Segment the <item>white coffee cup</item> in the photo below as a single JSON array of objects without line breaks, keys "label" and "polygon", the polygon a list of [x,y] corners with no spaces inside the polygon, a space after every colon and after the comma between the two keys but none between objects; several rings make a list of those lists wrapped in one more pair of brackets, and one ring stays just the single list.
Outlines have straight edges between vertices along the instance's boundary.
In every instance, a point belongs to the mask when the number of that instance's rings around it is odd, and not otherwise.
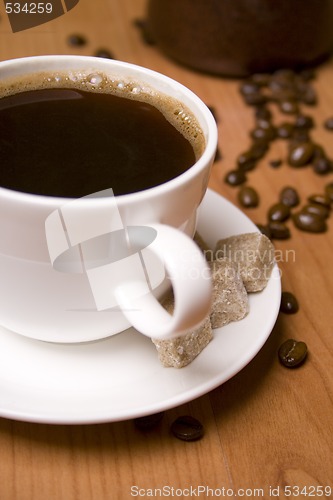
[{"label": "white coffee cup", "polygon": [[[205,194],[217,144],[217,129],[214,119],[205,104],[191,91],[176,81],[153,71],[123,62],[83,56],[39,56],[0,62],[1,81],[41,72],[81,71],[86,74],[100,72],[110,76],[114,74],[145,83],[157,90],[184,103],[197,119],[206,141],[204,152],[192,167],[177,177],[161,185],[138,192],[114,197],[110,191],[72,200],[24,193],[0,187],[0,324],[7,329],[35,339],[53,342],[82,342],[100,339],[120,332],[132,326],[144,334],[156,338],[171,338],[182,334],[199,324],[208,315],[211,298],[211,285],[209,269],[202,253],[192,240],[196,225],[196,212]],[[100,244],[107,236],[118,231],[119,240],[112,244],[120,254],[105,263],[105,254],[99,259]],[[171,281],[175,298],[175,310],[171,316],[160,304],[158,299]],[[79,262],[72,258],[79,250],[88,264],[81,272],[76,267]],[[129,251],[124,259],[121,245],[128,239],[137,251]],[[107,231],[104,223],[111,213],[113,222]]]}]

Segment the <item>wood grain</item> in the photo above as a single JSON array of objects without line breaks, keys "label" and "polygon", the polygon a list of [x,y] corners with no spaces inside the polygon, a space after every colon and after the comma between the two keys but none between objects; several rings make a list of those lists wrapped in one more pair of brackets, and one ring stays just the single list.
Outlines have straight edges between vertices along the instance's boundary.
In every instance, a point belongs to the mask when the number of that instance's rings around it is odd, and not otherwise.
[{"label": "wood grain", "polygon": [[[189,488],[204,485],[210,488],[258,488],[261,498],[270,498],[269,489],[280,487],[279,498],[287,498],[283,491],[284,486],[304,486],[333,485],[333,280],[332,263],[333,241],[333,219],[331,215],[328,233],[316,235],[307,234],[292,227],[292,238],[285,241],[276,241],[276,248],[281,256],[282,287],[296,294],[300,304],[300,311],[293,316],[280,315],[269,339],[253,361],[236,376],[209,394],[190,403],[168,411],[159,426],[151,432],[140,432],[131,421],[88,426],[50,426],[0,419],[0,500],[98,500],[131,498],[131,485],[145,489],[161,488],[166,485],[176,488]],[[226,185],[224,179],[226,172],[235,166],[237,155],[249,146],[249,132],[253,126],[252,110],[244,105],[239,92],[239,81],[200,74],[170,61],[154,47],[144,44],[134,20],[145,16],[145,0],[82,0],[71,12],[45,25],[20,33],[12,34],[2,6],[0,26],[0,60],[39,54],[67,53],[92,55],[98,48],[109,48],[116,58],[146,66],[171,76],[189,87],[217,112],[219,131],[219,143],[222,159],[215,163],[209,185],[237,205],[237,189]],[[254,222],[265,222],[268,208],[278,197],[280,189],[286,185],[297,186],[303,203],[310,194],[323,191],[325,183],[332,182],[332,175],[323,177],[314,174],[310,168],[292,169],[283,164],[278,170],[269,167],[269,160],[286,156],[286,145],[281,141],[276,141],[257,169],[249,174],[248,183],[257,188],[261,198],[260,207],[244,211]],[[315,139],[322,144],[333,159],[333,134],[323,129],[323,119],[333,115],[333,63],[329,62],[319,68],[314,84],[320,97],[318,106],[305,109],[316,121]],[[290,337],[305,341],[310,349],[306,364],[296,370],[288,370],[280,365],[277,358],[277,350],[282,341]],[[205,438],[195,443],[185,443],[172,438],[169,428],[172,421],[180,414],[191,414],[204,422]],[[81,48],[68,46],[67,37],[73,33],[85,34],[89,43]]]}]

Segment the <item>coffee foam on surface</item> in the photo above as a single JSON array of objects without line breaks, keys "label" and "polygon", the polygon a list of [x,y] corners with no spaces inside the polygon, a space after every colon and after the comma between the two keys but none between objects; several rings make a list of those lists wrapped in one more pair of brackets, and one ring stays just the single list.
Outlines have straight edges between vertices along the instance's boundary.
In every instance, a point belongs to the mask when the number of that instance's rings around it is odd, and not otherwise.
[{"label": "coffee foam on surface", "polygon": [[91,72],[87,73],[78,71],[70,71],[66,72],[45,72],[35,73],[21,77],[17,77],[0,82],[0,98],[27,91],[60,88],[74,89],[91,92],[108,93],[121,97],[147,103],[157,108],[172,125],[190,141],[197,159],[200,157],[204,150],[206,142],[203,132],[197,120],[193,114],[182,102],[155,89],[151,86],[143,82],[137,82],[127,78],[114,76],[110,77],[101,72]]}]

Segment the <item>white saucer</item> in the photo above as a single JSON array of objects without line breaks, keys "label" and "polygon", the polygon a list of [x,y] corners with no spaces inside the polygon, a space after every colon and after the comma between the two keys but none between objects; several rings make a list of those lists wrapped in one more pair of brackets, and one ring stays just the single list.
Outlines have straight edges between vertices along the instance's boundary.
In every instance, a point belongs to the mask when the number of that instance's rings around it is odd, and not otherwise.
[{"label": "white saucer", "polygon": [[[96,423],[123,420],[162,411],[194,399],[212,390],[239,372],[258,352],[268,337],[275,323],[279,309],[281,289],[278,269],[276,265],[265,291],[250,295],[250,313],[245,319],[214,331],[214,338],[201,354],[188,366],[181,369],[163,368],[158,361],[155,348],[149,338],[139,334],[133,329],[107,339],[87,344],[65,345],[53,344],[36,341],[17,335],[0,327],[0,416],[13,419],[36,422],[64,424]],[[237,208],[216,193],[208,191],[199,212],[198,231],[213,249],[217,239],[234,234],[256,230],[255,225]]]}]

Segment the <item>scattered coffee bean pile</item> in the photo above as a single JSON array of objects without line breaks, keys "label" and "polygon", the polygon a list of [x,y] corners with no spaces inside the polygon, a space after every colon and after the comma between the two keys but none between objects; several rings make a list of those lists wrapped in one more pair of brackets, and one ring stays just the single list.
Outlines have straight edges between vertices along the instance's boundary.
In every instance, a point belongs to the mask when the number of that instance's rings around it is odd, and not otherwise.
[{"label": "scattered coffee bean pile", "polygon": [[[232,186],[240,186],[238,197],[239,203],[246,208],[256,207],[259,203],[259,195],[254,188],[247,185],[248,176],[250,171],[256,168],[257,164],[265,156],[274,140],[283,139],[287,141],[287,152],[285,160],[289,167],[297,169],[310,166],[315,174],[322,176],[326,176],[333,173],[333,162],[326,153],[323,147],[311,139],[311,131],[315,126],[313,118],[300,110],[303,105],[316,106],[318,99],[311,82],[315,77],[315,72],[307,70],[299,73],[289,70],[280,70],[271,75],[265,74],[254,74],[240,85],[240,91],[244,101],[247,105],[252,106],[254,111],[255,125],[250,134],[252,143],[248,150],[240,153],[237,158],[237,167],[225,174],[225,182]],[[326,220],[329,215],[332,202],[333,182],[325,185],[325,192],[309,196],[307,203],[296,211],[291,210],[300,205],[300,198],[295,188],[287,186],[281,191],[278,202],[274,203],[267,213],[267,223],[257,225],[267,236],[273,239],[285,239],[291,236],[290,228],[285,224],[290,218],[298,229],[314,233],[320,233],[327,230],[327,224]],[[294,121],[284,121],[276,126],[273,120],[273,114],[267,105],[275,105],[281,113],[292,116]],[[323,125],[328,130],[333,130],[333,117],[328,117]],[[279,168],[282,164],[282,159],[278,158],[270,161],[270,167]]]},{"label": "scattered coffee bean pile", "polygon": [[[254,75],[241,84],[240,91],[245,103],[253,107],[254,113],[255,125],[250,134],[252,145],[238,155],[236,168],[225,175],[225,182],[232,186],[239,186],[238,201],[245,208],[258,207],[260,200],[259,192],[247,184],[249,172],[255,169],[259,161],[263,159],[275,140],[282,139],[287,142],[286,159],[278,158],[271,160],[268,165],[277,170],[284,162],[292,169],[312,168],[313,173],[323,177],[333,173],[333,163],[321,145],[312,140],[310,131],[316,127],[313,118],[300,110],[303,105],[316,106],[318,99],[311,82],[316,77],[313,71],[294,72],[290,70],[280,70],[271,75]],[[333,201],[333,182],[327,182],[323,193],[310,194],[302,207],[299,194],[294,186],[286,186],[281,190],[277,201],[272,204],[267,213],[267,223],[258,224],[258,228],[271,239],[289,239],[292,233],[286,222],[291,220],[296,228],[313,233],[321,233],[327,231],[327,219],[330,214]],[[278,358],[285,367],[294,368],[302,365],[307,355],[307,345],[303,342],[289,338],[278,349]],[[296,314],[299,309],[298,301],[292,293],[284,291],[281,296],[280,314]],[[268,105],[275,105],[281,113],[293,117],[277,125],[273,122],[273,114]],[[333,131],[333,115],[322,124],[326,130]]]}]

